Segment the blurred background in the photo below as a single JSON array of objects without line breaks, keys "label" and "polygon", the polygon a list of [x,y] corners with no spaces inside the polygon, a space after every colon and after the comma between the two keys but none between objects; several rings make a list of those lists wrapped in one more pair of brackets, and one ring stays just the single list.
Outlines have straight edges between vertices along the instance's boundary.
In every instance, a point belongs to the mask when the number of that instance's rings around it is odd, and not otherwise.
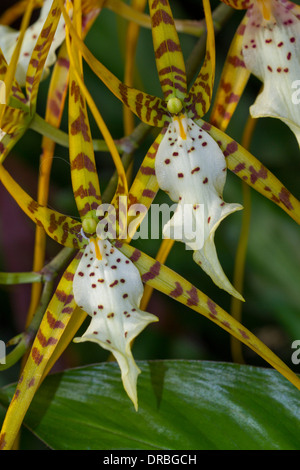
[{"label": "blurred background", "polygon": [[[291,343],[300,337],[300,237],[298,225],[280,209],[251,189],[251,223],[246,266],[242,323],[270,347],[294,372],[300,372],[300,367],[291,363]],[[158,316],[161,321],[147,327],[135,341],[133,352],[136,360],[159,359],[180,359],[232,361],[229,335],[214,324],[193,311],[160,293],[155,291],[148,306],[148,311]],[[282,122],[272,119],[260,119],[257,124],[250,150],[266,167],[270,169],[293,194],[299,198],[299,181],[300,159],[298,144],[293,134]],[[33,223],[25,216],[5,189],[0,184],[0,272],[31,271],[35,228]],[[124,72],[124,49],[127,22],[104,8],[86,39],[86,44],[97,58],[122,80]],[[36,198],[41,136],[29,129],[6,159],[5,166],[12,171],[17,180],[32,197]],[[23,331],[30,298],[31,285],[0,286],[0,338],[5,341]],[[230,296],[214,285],[210,279],[193,261],[191,252],[186,251],[183,244],[175,243],[166,264],[191,282],[228,312],[230,308]],[[57,145],[51,175],[50,206],[74,218],[78,216],[72,193],[67,149]],[[87,85],[113,137],[118,140],[124,135],[121,104],[86,66],[84,74]],[[154,95],[162,96],[156,71],[150,30],[141,29],[136,58],[136,86]],[[215,240],[220,262],[229,279],[233,277],[234,261],[241,227],[242,211],[228,216],[217,230]],[[108,360],[107,353],[93,343],[75,344],[71,343],[54,370]],[[226,132],[237,141],[241,140],[250,105],[254,102],[262,84],[252,76]],[[216,39],[217,61],[216,85],[217,85],[230,43],[244,12],[236,10]],[[201,0],[173,0],[172,5],[174,18],[202,19],[203,15]],[[243,203],[241,180],[229,171],[224,193],[224,201]],[[112,160],[109,154],[96,152],[96,160],[103,192],[113,170]],[[135,246],[155,258],[161,240],[135,240]],[[135,167],[136,172],[156,134],[154,129],[136,152]],[[197,38],[180,33],[181,46],[186,60],[197,42]],[[37,113],[44,117],[49,78],[40,85]],[[0,373],[0,387],[18,379],[19,366]],[[264,362],[247,347],[243,351],[247,364],[266,366]],[[51,260],[61,248],[49,238],[47,248],[47,261]],[[92,116],[90,121],[93,138],[102,138]],[[167,196],[160,192],[155,202],[172,203]],[[65,111],[61,128],[67,132],[67,115]],[[11,1],[1,1],[0,14],[4,11]],[[86,330],[88,318],[79,334]],[[212,9],[220,3],[213,0]]]}]

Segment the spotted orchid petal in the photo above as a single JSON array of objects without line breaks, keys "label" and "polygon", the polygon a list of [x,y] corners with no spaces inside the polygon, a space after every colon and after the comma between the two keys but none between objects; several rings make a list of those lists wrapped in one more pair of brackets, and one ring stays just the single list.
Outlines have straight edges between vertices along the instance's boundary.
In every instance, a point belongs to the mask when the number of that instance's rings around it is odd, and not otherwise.
[{"label": "spotted orchid petal", "polygon": [[234,289],[224,273],[218,259],[214,243],[214,234],[221,221],[228,215],[242,208],[239,204],[228,204],[223,201],[222,194],[226,179],[226,165],[225,158],[217,143],[191,119],[183,115],[174,118],[163,138],[157,152],[155,165],[156,175],[160,188],[167,192],[172,200],[179,203],[172,219],[165,225],[163,232],[165,237],[179,240],[184,242],[188,248],[194,250],[194,259],[218,286],[236,297],[241,298],[240,294]]},{"label": "spotted orchid petal", "polygon": [[[169,2],[156,0],[149,3],[152,26],[153,42],[157,68],[163,92],[168,101],[168,110],[175,115],[163,137],[160,141],[155,160],[155,173],[159,187],[168,193],[172,200],[178,202],[175,214],[165,226],[163,232],[165,237],[184,242],[188,248],[194,250],[194,259],[212,279],[217,285],[236,297],[241,298],[225,276],[218,259],[214,244],[214,233],[223,218],[242,207],[237,204],[225,204],[222,198],[222,193],[226,178],[226,165],[224,156],[215,141],[196,125],[191,118],[198,118],[206,112],[210,103],[215,70],[214,41],[214,34],[209,1],[203,2],[208,31],[205,61],[195,82],[188,95],[183,85],[182,77],[186,72]],[[197,240],[191,242],[193,235],[192,223],[196,224]],[[178,116],[185,102],[188,118],[184,115]],[[176,82],[175,77],[180,80],[180,84]]]},{"label": "spotted orchid petal", "polygon": [[76,304],[92,317],[91,323],[81,338],[75,338],[75,342],[91,341],[112,352],[120,366],[124,388],[137,410],[137,393],[136,389],[137,377],[140,371],[135,362],[131,350],[131,344],[134,338],[150,323],[159,320],[155,316],[139,309],[140,302],[143,294],[143,284],[138,270],[130,260],[107,240],[90,239],[81,259],[75,274],[73,282],[73,290]]},{"label": "spotted orchid petal", "polygon": [[[20,86],[25,86],[27,70],[30,64],[31,56],[39,36],[43,28],[44,24],[52,5],[52,0],[45,0],[39,16],[38,20],[29,27],[25,33],[24,39],[22,45],[16,72],[15,77]],[[10,62],[19,34],[19,32],[8,26],[4,25],[0,25],[0,47],[7,61]],[[64,20],[61,17],[45,64],[43,75],[44,79],[47,75],[49,67],[55,63],[56,59],[55,51],[65,38]]]},{"label": "spotted orchid petal", "polygon": [[284,3],[278,0],[273,0],[268,3],[268,8],[262,10],[259,3],[254,3],[252,8],[248,10],[249,20],[244,34],[243,47],[243,54],[245,62],[247,68],[264,83],[264,88],[250,109],[251,117],[272,117],[279,118],[288,125],[295,135],[300,145],[300,117],[298,107],[292,98],[293,92],[293,85],[300,77],[299,43],[300,33],[300,19],[289,6],[290,2]]}]

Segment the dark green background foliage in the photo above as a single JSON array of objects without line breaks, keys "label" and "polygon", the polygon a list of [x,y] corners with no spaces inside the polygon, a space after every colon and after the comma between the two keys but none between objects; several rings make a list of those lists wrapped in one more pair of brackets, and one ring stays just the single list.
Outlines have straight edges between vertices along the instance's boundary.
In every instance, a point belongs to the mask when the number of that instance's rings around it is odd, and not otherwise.
[{"label": "dark green background foliage", "polygon": [[[100,364],[49,376],[41,387],[33,402],[24,424],[52,449],[66,450],[83,449],[96,450],[118,449],[171,450],[220,450],[229,449],[292,450],[299,449],[300,442],[299,423],[298,391],[275,370],[221,363],[192,361],[150,361],[138,363],[142,371],[139,381],[139,413],[135,412],[122,387],[119,370],[116,364]],[[0,394],[0,399],[3,403],[14,393],[14,387],[7,387]]]}]

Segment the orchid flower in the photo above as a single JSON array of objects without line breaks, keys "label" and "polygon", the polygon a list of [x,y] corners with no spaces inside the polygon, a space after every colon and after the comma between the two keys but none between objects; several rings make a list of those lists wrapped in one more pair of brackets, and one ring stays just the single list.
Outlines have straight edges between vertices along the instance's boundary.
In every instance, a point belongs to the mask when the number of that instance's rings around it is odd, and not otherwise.
[{"label": "orchid flower", "polygon": [[[194,250],[193,258],[211,278],[215,284],[237,298],[243,299],[229,282],[222,269],[218,259],[214,242],[214,235],[216,229],[224,218],[231,213],[242,208],[239,204],[228,204],[224,202],[222,197],[226,176],[226,163],[224,155],[214,139],[191,119],[182,114],[178,119],[174,118],[169,125],[156,154],[155,169],[157,180],[160,188],[166,191],[172,200],[178,202],[176,210],[172,218],[163,229],[163,233],[166,238],[173,238],[185,242],[186,246]],[[197,232],[193,239],[192,225]]]},{"label": "orchid flower", "polygon": [[[56,48],[63,40],[62,33],[63,25],[57,1],[50,2],[47,0],[42,9],[40,18],[37,23],[28,28],[34,1],[28,2],[28,7],[22,21],[20,32],[15,32],[7,26],[1,26],[0,41],[0,78],[5,87],[6,103],[0,105],[0,161],[3,162],[7,155],[29,126],[35,114],[39,85],[46,68],[55,60],[52,43],[54,36],[57,38],[54,43]],[[58,24],[60,29],[56,35]],[[25,89],[21,90],[23,85]]]},{"label": "orchid flower", "polygon": [[[215,231],[223,218],[242,207],[238,204],[226,204],[222,197],[227,167],[260,192],[289,211],[294,208],[289,191],[281,185],[268,170],[248,152],[221,131],[200,119],[208,110],[210,105],[214,78],[214,64],[215,60],[213,27],[209,3],[207,0],[203,2],[208,32],[206,53],[204,63],[189,92],[187,90],[185,66],[169,2],[156,0],[149,3],[156,63],[164,100],[135,89],[122,83],[95,58],[76,34],[60,0],[61,8],[74,40],[91,68],[115,95],[144,122],[163,129],[150,149],[140,172],[140,178],[146,180],[146,174],[150,175],[152,188],[143,194],[142,201],[148,208],[160,187],[168,192],[171,198],[179,202],[177,213],[163,232],[169,232],[172,225],[178,225],[182,212],[182,204],[190,204],[194,207],[204,203],[204,215],[201,229],[203,234],[203,246],[194,251],[194,259],[212,279],[217,285],[240,299],[241,297],[231,284],[224,273],[217,256],[214,241]],[[193,192],[191,187],[198,189]],[[200,143],[199,134],[203,140]],[[182,233],[184,228],[181,222]]]},{"label": "orchid flower", "polygon": [[211,118],[212,122],[222,128],[227,124],[235,109],[244,88],[251,73],[263,82],[263,89],[250,108],[250,113],[253,118],[266,117],[272,117],[280,119],[291,128],[300,146],[300,123],[299,110],[293,98],[294,91],[300,77],[300,50],[299,46],[300,28],[300,7],[288,0],[241,0],[237,1],[223,0],[227,4],[235,8],[242,9],[247,8],[247,12],[236,32],[230,48],[222,74],[220,85]]},{"label": "orchid flower", "polygon": [[[139,310],[140,301],[143,294],[143,286],[140,274],[130,259],[126,257],[107,240],[103,241],[96,236],[97,221],[96,210],[101,202],[100,189],[96,171],[93,147],[88,120],[86,104],[77,81],[80,80],[80,73],[73,71],[71,66],[69,90],[69,116],[70,158],[73,188],[78,210],[81,217],[81,224],[76,220],[40,205],[24,191],[1,166],[1,180],[15,198],[26,213],[55,240],[65,246],[75,248],[80,250],[65,273],[48,308],[39,331],[28,362],[24,370],[24,376],[29,373],[32,378],[33,368],[35,377],[41,377],[40,364],[45,355],[48,359],[50,351],[54,349],[65,327],[69,322],[75,309],[87,312],[79,318],[81,323],[87,313],[93,318],[85,335],[76,341],[92,340],[96,342],[106,349],[110,350],[120,365],[124,387],[137,409],[137,395],[136,388],[137,376],[140,372],[132,356],[131,349],[132,340],[151,322],[157,321],[157,317]],[[68,46],[75,64],[81,69],[80,61],[68,41]],[[122,170],[117,191],[126,186],[126,176]],[[50,335],[46,341],[46,334]]]},{"label": "orchid flower", "polygon": [[[80,222],[37,203],[17,184],[6,170],[0,164],[0,180],[14,198],[22,210],[55,241],[65,246],[79,250],[63,274],[39,327],[14,395],[6,415],[0,437],[0,442],[3,449],[11,448],[28,408],[41,381],[74,336],[88,314],[91,318],[91,323],[81,338],[75,338],[74,342],[93,341],[113,353],[121,367],[123,386],[137,409],[137,396],[136,383],[139,370],[132,356],[131,349],[132,340],[151,322],[157,321],[157,317],[138,308],[143,290],[142,282],[147,284],[203,315],[252,349],[300,389],[299,379],[282,361],[248,330],[192,284],[178,274],[139,250],[120,240],[100,239],[94,232],[98,221],[93,209],[87,211]],[[79,171],[83,181],[88,181],[90,189],[94,185],[95,165],[92,151],[79,164],[78,153],[70,155],[73,187],[78,210],[82,207],[82,200],[91,206],[99,204],[100,194],[75,190]],[[137,197],[138,180],[135,178],[128,195],[132,200]],[[80,130],[77,135],[84,144],[86,134]],[[88,126],[88,117],[84,108],[84,123]]]},{"label": "orchid flower", "polygon": [[88,328],[81,338],[75,338],[76,342],[93,341],[114,354],[120,366],[124,387],[137,409],[137,396],[136,387],[137,377],[140,372],[133,358],[131,351],[131,344],[135,337],[151,322],[159,320],[155,316],[140,310],[139,306],[144,291],[140,273],[131,261],[107,240],[91,239],[84,252],[74,276],[73,285],[74,299],[78,306],[91,315],[92,319]]}]

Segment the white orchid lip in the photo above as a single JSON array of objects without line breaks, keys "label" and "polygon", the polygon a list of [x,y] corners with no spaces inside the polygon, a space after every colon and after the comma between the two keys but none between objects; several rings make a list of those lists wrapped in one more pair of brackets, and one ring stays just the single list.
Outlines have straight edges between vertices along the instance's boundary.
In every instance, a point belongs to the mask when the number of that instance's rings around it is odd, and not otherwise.
[{"label": "white orchid lip", "polygon": [[[164,227],[163,233],[166,238],[170,238],[184,242],[191,249],[196,248],[193,255],[194,259],[211,278],[216,285],[243,301],[242,296],[236,291],[227,278],[219,262],[214,243],[214,234],[221,221],[228,215],[243,208],[240,204],[228,204],[223,201],[223,190],[226,179],[226,163],[225,158],[218,144],[202,129],[191,119],[183,114],[175,117],[169,125],[156,154],[155,171],[159,186],[170,196],[171,200],[178,202],[177,210],[174,215]],[[191,241],[191,230],[184,227],[185,221],[184,215],[187,204],[192,209],[189,213],[189,218],[193,218],[197,234],[196,242],[202,240],[201,247],[196,247]],[[181,226],[182,238],[177,235]]]},{"label": "white orchid lip", "polygon": [[282,120],[294,133],[300,146],[300,113],[292,98],[293,90],[293,85],[300,76],[300,19],[294,12],[293,4],[287,1],[283,3],[279,0],[269,0],[266,6],[259,1],[255,2],[248,12],[249,19],[243,36],[243,55],[246,67],[258,78],[264,83],[263,89],[250,109],[251,116],[255,118],[264,117],[273,117]]},{"label": "white orchid lip", "polygon": [[157,317],[138,308],[143,294],[143,286],[140,274],[138,270],[131,261],[107,240],[103,240],[91,238],[83,254],[73,279],[73,286],[74,298],[78,306],[92,317],[90,324],[83,336],[73,340],[76,342],[91,341],[96,343],[113,354],[120,366],[123,384],[128,395],[137,409],[138,405],[137,394],[137,378],[140,371],[135,362],[131,350],[131,344],[133,340],[149,323],[158,321]]},{"label": "white orchid lip", "polygon": [[[40,12],[40,15],[36,22],[34,23],[26,30],[20,53],[15,76],[16,80],[21,87],[25,86],[26,82],[26,76],[31,56],[48,14],[52,5],[52,0],[45,0]],[[19,34],[19,32],[8,26],[4,25],[0,25],[0,47],[5,58],[8,64],[10,62]],[[42,80],[46,78],[49,72],[49,67],[56,62],[56,57],[55,50],[61,45],[65,38],[65,24],[63,18],[61,18],[57,27],[45,64],[42,76]]]}]

